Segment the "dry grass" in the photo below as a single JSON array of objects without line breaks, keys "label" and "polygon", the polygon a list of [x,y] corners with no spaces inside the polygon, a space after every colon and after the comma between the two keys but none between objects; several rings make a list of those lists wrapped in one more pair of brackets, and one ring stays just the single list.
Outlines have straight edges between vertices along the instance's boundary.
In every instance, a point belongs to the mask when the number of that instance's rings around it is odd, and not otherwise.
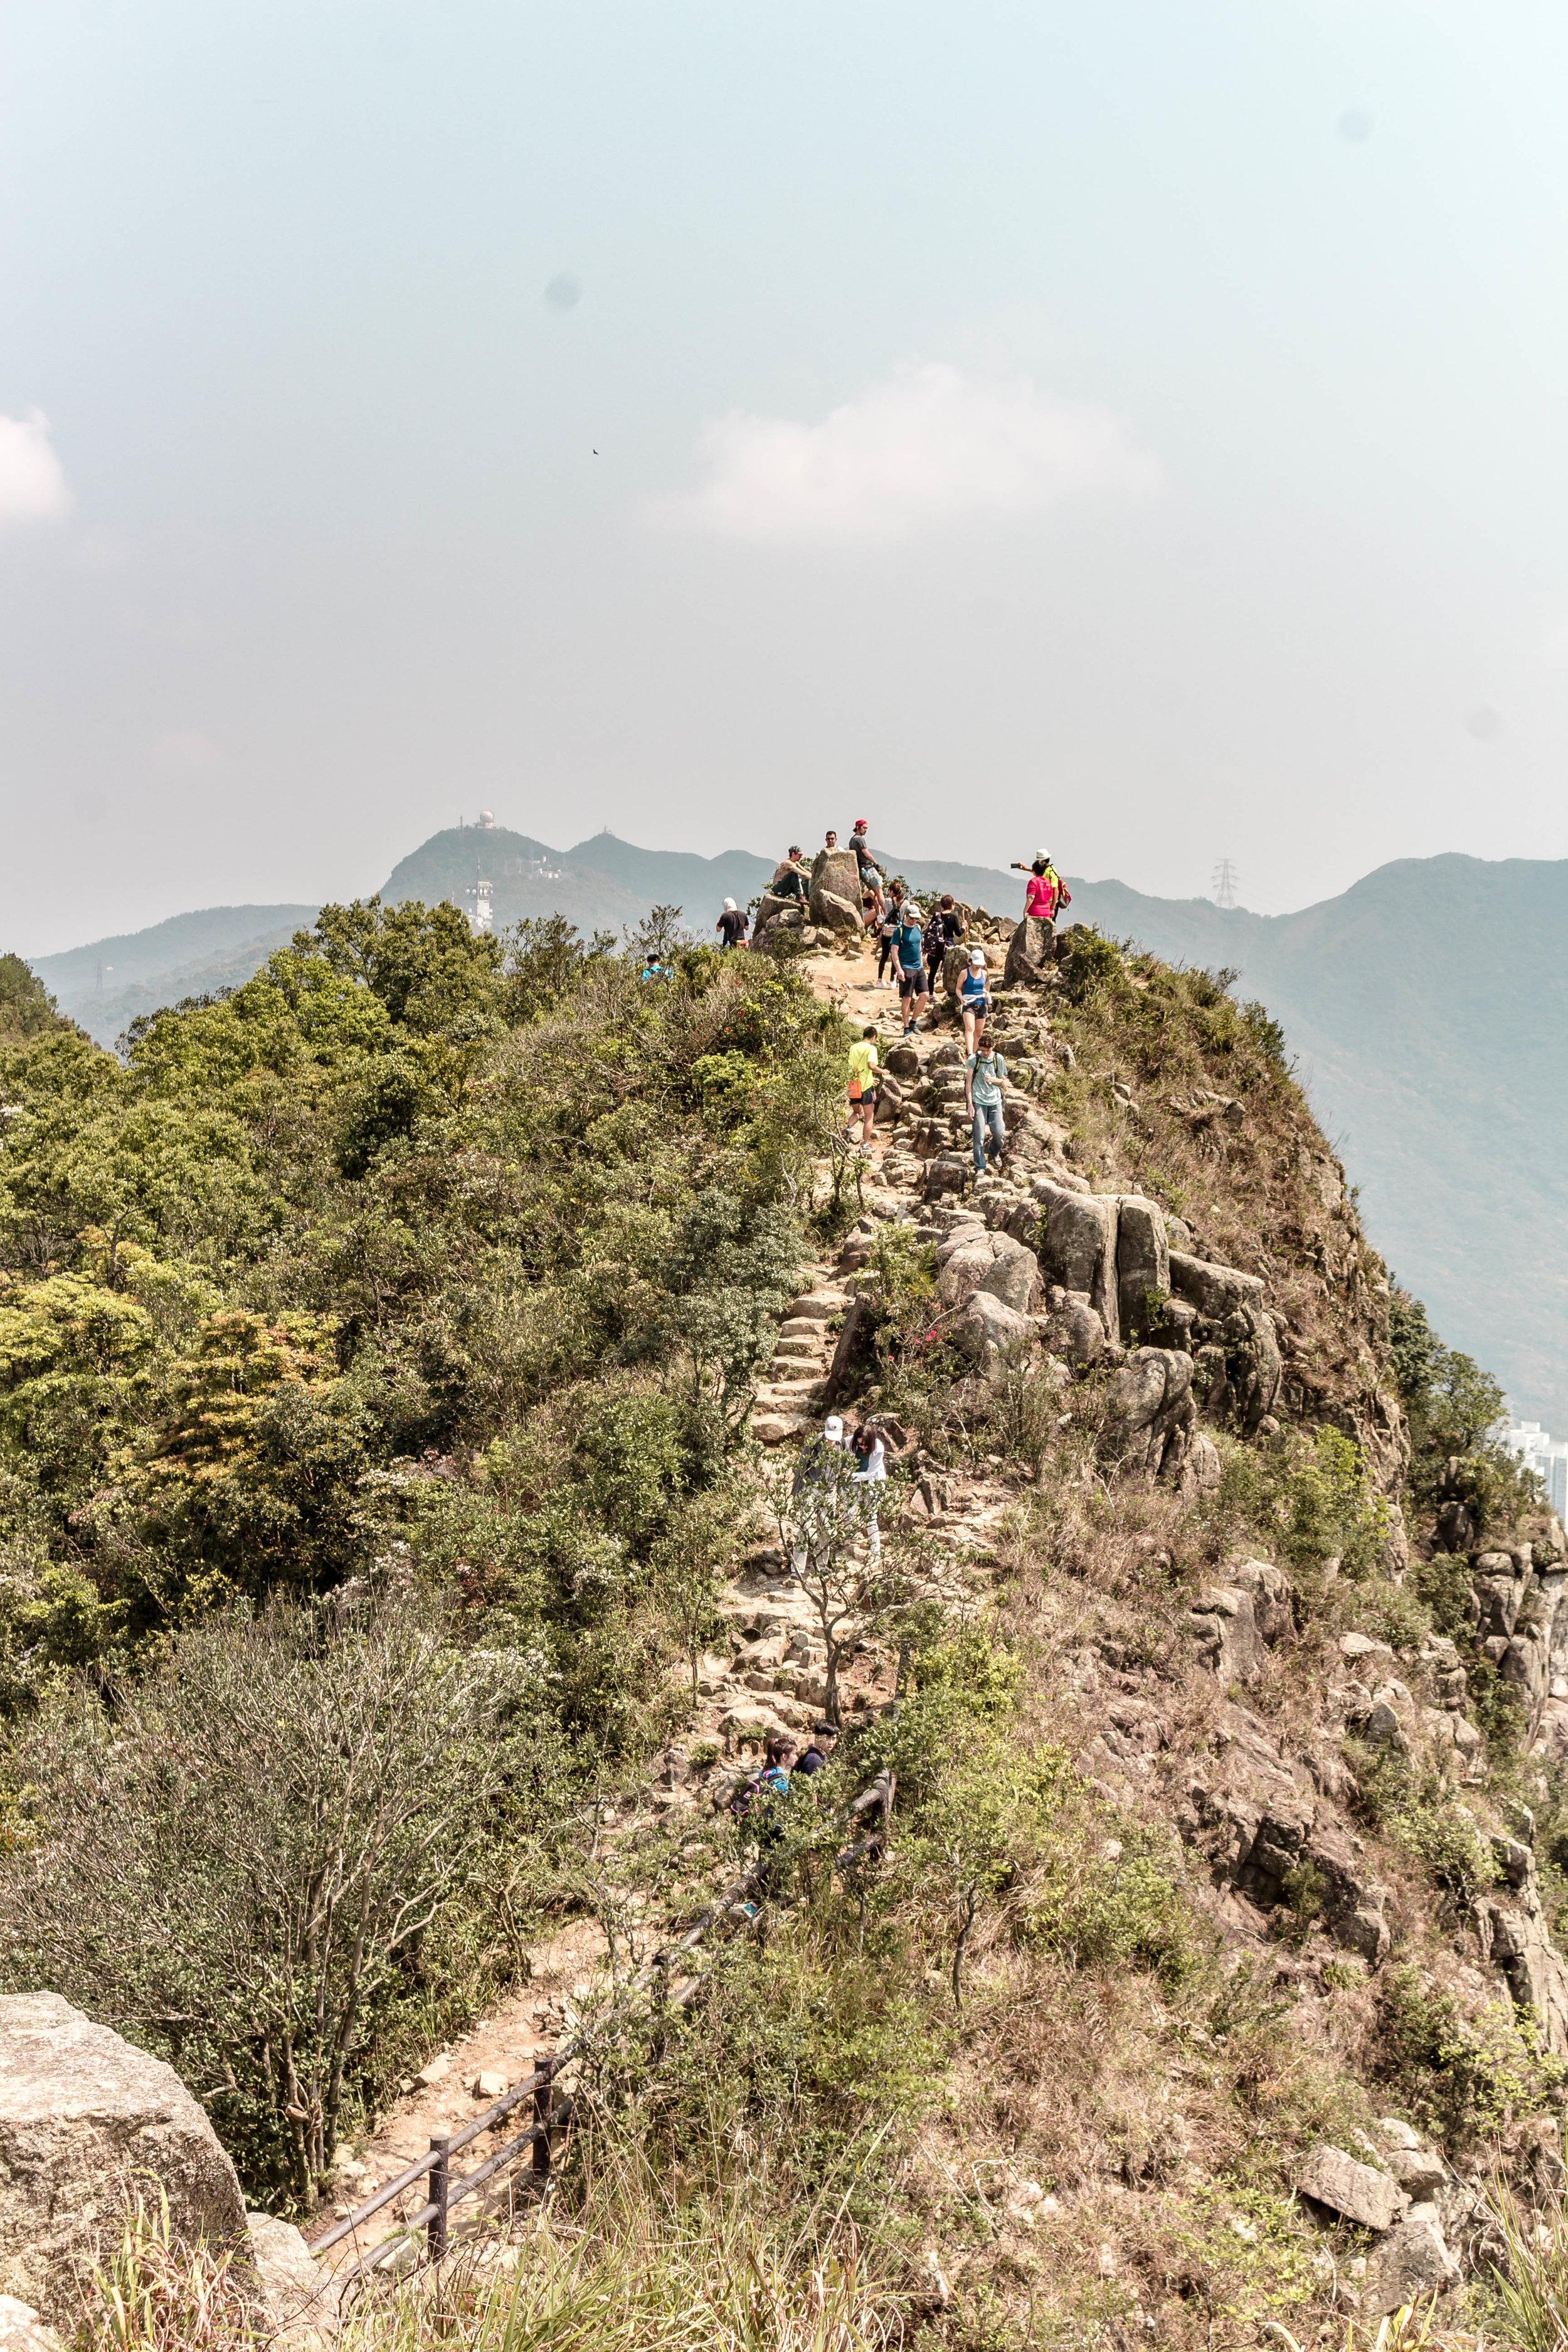
[{"label": "dry grass", "polygon": [[167,2199],[163,2194],[153,2210],[138,2195],[130,2208],[119,2244],[108,2263],[96,2273],[72,2339],[72,2352],[237,2352],[267,2339],[257,2334],[251,2286],[234,2250],[186,2249],[172,2235]]}]

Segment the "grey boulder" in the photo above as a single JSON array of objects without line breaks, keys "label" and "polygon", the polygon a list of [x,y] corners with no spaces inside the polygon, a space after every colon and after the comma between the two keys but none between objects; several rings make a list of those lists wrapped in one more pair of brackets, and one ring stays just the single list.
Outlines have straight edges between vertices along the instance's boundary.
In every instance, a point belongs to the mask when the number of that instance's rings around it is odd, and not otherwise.
[{"label": "grey boulder", "polygon": [[1192,1359],[1158,1347],[1134,1349],[1118,1371],[1102,1442],[1102,1451],[1126,1474],[1152,1477],[1180,1474],[1194,1417]]},{"label": "grey boulder", "polygon": [[979,1289],[972,1293],[963,1312],[952,1327],[952,1336],[963,1351],[977,1362],[983,1372],[994,1380],[1011,1365],[1026,1358],[1036,1338],[1032,1318],[1011,1308],[991,1292]]},{"label": "grey boulder", "polygon": [[1116,1263],[1121,1333],[1124,1340],[1144,1336],[1159,1318],[1158,1302],[1168,1297],[1171,1288],[1170,1252],[1163,1213],[1155,1202],[1141,1196],[1128,1195],[1117,1199]]},{"label": "grey boulder", "polygon": [[1047,1214],[1038,1243],[1041,1267],[1047,1279],[1068,1292],[1083,1293],[1100,1316],[1110,1340],[1121,1339],[1117,1275],[1117,1202],[1115,1196],[1081,1194],[1043,1179],[1037,1179],[1030,1189]]},{"label": "grey boulder", "polygon": [[830,851],[818,852],[812,869],[809,906],[813,924],[835,931],[855,930],[861,927],[861,888],[858,863],[852,852],[841,849]]},{"label": "grey boulder", "polygon": [[1388,2174],[1359,2161],[1331,2145],[1322,2144],[1311,2150],[1295,2175],[1297,2189],[1356,2224],[1380,2231],[1390,2230],[1410,2202],[1405,2193]]},{"label": "grey boulder", "polygon": [[91,2272],[102,2237],[116,2231],[129,2178],[152,2178],[167,2196],[172,2231],[183,2242],[239,2242],[247,2231],[246,2210],[234,2168],[201,2107],[171,2068],[92,2021],[58,1995],[47,1992],[0,1997],[0,2290],[32,2306],[47,2320],[70,2321],[78,2311],[81,2276]]},{"label": "grey boulder", "polygon": [[1369,2261],[1366,2282],[1362,2294],[1362,2308],[1371,2316],[1387,2315],[1421,2297],[1457,2286],[1461,2275],[1459,2266],[1445,2242],[1436,2207],[1422,2203],[1414,2205],[1383,2242]]}]

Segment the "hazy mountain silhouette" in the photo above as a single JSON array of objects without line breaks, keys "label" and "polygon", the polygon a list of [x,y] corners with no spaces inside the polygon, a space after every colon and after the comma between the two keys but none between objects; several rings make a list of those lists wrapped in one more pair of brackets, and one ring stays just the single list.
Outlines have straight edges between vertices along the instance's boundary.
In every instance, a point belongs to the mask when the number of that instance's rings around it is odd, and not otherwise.
[{"label": "hazy mountain silhouette", "polygon": [[[1403,1280],[1425,1298],[1440,1330],[1505,1380],[1516,1407],[1568,1433],[1568,1239],[1563,1214],[1568,1151],[1563,1043],[1568,1033],[1568,972],[1557,950],[1568,932],[1568,861],[1488,861],[1451,856],[1385,865],[1330,901],[1279,918],[1142,895],[1116,881],[1072,881],[1071,915],[1173,961],[1238,971],[1237,993],[1259,998],[1283,1024],[1320,1119],[1336,1140],[1360,1193],[1369,1230]],[[399,863],[382,888],[386,899],[464,898],[480,872],[491,881],[496,924],[560,911],[585,930],[634,926],[655,902],[679,904],[695,933],[707,938],[726,894],[745,904],[767,884],[775,858],[731,849],[713,856],[640,848],[605,832],[563,851],[508,830],[456,827],[437,833]],[[34,963],[63,1010],[110,1045],[136,1013],[242,981],[316,910],[294,905],[212,908]],[[954,863],[905,860],[887,858],[922,895],[942,889],[1000,912],[1022,907],[1022,876]]]}]

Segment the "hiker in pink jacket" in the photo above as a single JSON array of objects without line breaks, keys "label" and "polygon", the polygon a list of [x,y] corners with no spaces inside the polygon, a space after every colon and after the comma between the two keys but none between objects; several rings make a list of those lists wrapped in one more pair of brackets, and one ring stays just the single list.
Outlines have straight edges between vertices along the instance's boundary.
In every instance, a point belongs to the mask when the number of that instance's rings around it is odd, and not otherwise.
[{"label": "hiker in pink jacket", "polygon": [[[1048,853],[1039,852],[1028,868],[1024,913],[1026,918],[1054,921],[1058,912],[1070,903],[1070,894],[1056,871]],[[1021,861],[1014,861],[1015,870],[1024,870]]]}]

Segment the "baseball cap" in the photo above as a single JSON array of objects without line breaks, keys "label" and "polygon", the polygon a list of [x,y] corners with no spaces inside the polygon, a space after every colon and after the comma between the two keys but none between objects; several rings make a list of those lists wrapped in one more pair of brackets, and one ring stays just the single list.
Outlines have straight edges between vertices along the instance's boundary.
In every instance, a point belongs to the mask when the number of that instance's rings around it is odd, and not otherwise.
[{"label": "baseball cap", "polygon": [[986,961],[984,951],[982,948],[976,947],[971,950],[968,960],[971,966],[984,967]]},{"label": "baseball cap", "polygon": [[829,1415],[824,1423],[824,1435],[831,1441],[836,1442],[842,1438],[844,1427],[842,1417],[836,1415]]}]

